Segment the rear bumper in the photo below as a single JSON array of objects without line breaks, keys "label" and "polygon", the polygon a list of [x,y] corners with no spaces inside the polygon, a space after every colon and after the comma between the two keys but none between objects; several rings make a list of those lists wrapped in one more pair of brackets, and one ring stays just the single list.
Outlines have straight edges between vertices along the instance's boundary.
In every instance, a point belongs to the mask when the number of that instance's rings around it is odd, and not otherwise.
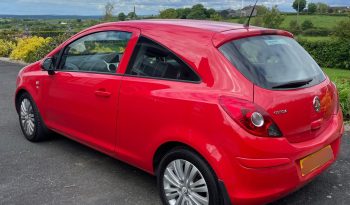
[{"label": "rear bumper", "polygon": [[[293,144],[284,139],[266,139],[256,142],[244,143],[248,146],[253,143],[253,147],[247,147],[254,150],[252,157],[246,156],[234,158],[231,163],[232,169],[236,172],[223,180],[230,199],[233,204],[264,204],[278,199],[298,189],[306,184],[330,166],[336,159],[338,155],[342,136],[344,131],[341,111],[337,116],[334,116],[334,121],[328,129],[320,136],[316,139],[300,143]],[[300,165],[300,160],[309,155],[329,145],[332,147],[334,159],[330,160],[307,175],[302,176]],[[252,140],[250,137],[244,140]]]}]

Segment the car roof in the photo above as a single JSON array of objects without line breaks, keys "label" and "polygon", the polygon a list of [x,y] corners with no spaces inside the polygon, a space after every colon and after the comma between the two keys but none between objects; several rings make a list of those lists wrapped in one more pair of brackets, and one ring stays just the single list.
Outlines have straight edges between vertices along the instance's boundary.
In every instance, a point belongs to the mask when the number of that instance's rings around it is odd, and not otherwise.
[{"label": "car roof", "polygon": [[[223,22],[203,20],[174,19],[151,19],[149,20],[137,20],[113,22],[105,23],[94,26],[89,29],[111,26],[126,26],[140,29],[142,34],[159,39],[159,37],[164,38],[164,34],[165,34],[170,38],[176,39],[178,41],[187,41],[190,39],[205,41],[212,41],[213,45],[217,47],[230,40],[245,37],[259,35],[281,35],[293,37],[291,33],[284,31],[251,26],[247,27],[242,24]],[[163,34],[161,37],[160,34]]]},{"label": "car roof", "polygon": [[217,32],[221,32],[234,29],[239,29],[244,28],[243,25],[234,23],[222,22],[211,21],[203,20],[198,20],[176,19],[150,19],[148,20],[137,20],[125,21],[106,23],[97,25],[97,27],[104,26],[114,26],[112,25],[121,26],[130,26],[138,28],[142,30],[151,28],[155,30],[160,29],[165,27],[168,29],[184,29],[189,30],[187,29],[194,30],[204,32],[211,32],[209,33]]}]

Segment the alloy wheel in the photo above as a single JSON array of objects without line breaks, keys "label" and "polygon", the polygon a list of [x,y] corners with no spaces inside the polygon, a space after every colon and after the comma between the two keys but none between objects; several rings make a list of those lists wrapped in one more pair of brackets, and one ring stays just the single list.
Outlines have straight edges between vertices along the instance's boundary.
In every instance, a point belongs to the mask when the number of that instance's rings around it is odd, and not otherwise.
[{"label": "alloy wheel", "polygon": [[209,205],[209,193],[207,184],[202,174],[197,167],[188,161],[181,159],[176,159],[169,163],[164,172],[163,179],[163,185],[164,193],[169,204],[172,205]]},{"label": "alloy wheel", "polygon": [[24,131],[26,135],[30,136],[33,135],[35,128],[35,120],[33,107],[30,101],[26,98],[24,98],[21,103],[20,108],[20,121]]}]

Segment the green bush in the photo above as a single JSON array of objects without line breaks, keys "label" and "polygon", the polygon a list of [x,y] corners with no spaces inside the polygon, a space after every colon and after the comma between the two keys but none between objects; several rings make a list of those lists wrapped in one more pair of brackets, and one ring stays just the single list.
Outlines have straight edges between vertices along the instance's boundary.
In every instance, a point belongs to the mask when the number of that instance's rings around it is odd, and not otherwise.
[{"label": "green bush", "polygon": [[301,38],[302,39],[298,39],[299,43],[309,52],[321,67],[326,67],[341,68],[350,69],[350,40],[347,42],[343,40],[333,39],[334,40],[320,41],[311,41],[305,40]]},{"label": "green bush", "polygon": [[9,41],[1,39],[0,40],[0,57],[8,57],[14,48],[16,46],[14,42]]},{"label": "green bush", "polygon": [[334,82],[337,86],[338,91],[339,95],[339,99],[343,114],[345,120],[350,120],[350,81],[342,80],[335,80]]},{"label": "green bush", "polygon": [[302,25],[301,23],[301,28],[304,30],[310,29],[314,27],[313,23],[311,22],[313,21],[308,20],[304,20],[306,21],[303,21]]},{"label": "green bush", "polygon": [[293,33],[294,35],[298,35],[298,34],[302,33],[302,31],[296,20],[291,20],[289,24],[289,31]]},{"label": "green bush", "polygon": [[302,35],[309,36],[328,36],[332,34],[332,30],[324,28],[311,28],[307,29],[302,32],[304,34]]},{"label": "green bush", "polygon": [[344,20],[340,22],[335,26],[333,30],[334,30],[334,36],[338,37],[339,39],[350,40],[350,17],[346,20]]}]

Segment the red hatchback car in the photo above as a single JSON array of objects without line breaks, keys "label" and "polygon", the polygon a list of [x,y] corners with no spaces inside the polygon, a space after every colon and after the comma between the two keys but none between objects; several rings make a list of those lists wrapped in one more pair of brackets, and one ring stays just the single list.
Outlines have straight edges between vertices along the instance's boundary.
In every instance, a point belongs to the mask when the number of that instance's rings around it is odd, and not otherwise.
[{"label": "red hatchback car", "polygon": [[299,188],[321,173],[334,162],[338,154],[341,137],[344,131],[342,115],[335,86],[312,58],[293,38],[292,34],[284,31],[245,26],[237,24],[202,21],[168,20],[146,20],[101,24],[87,29],[75,35],[50,53],[45,58],[22,69],[18,74],[15,102],[22,131],[29,141],[38,141],[46,138],[48,130],[52,130],[130,164],[157,176],[161,199],[164,204],[260,204],[275,200]]}]

